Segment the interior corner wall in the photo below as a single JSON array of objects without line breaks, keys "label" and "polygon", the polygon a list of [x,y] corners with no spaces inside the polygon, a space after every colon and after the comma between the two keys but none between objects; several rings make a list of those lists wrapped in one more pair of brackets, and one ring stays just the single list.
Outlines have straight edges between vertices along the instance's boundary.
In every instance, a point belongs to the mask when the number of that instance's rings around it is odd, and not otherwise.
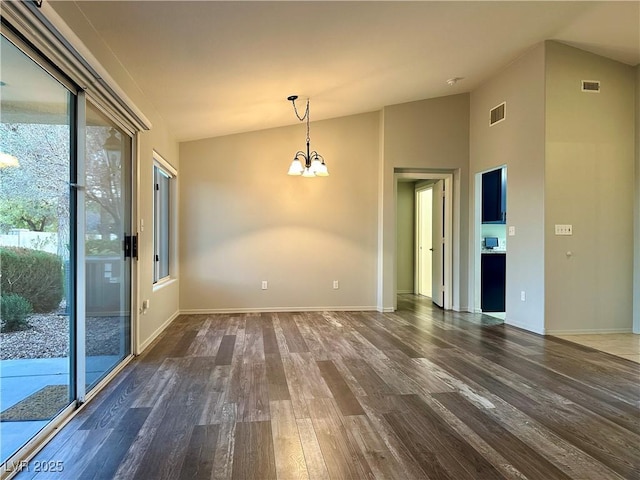
[{"label": "interior corner wall", "polygon": [[397,200],[397,241],[397,287],[398,293],[414,293],[415,249],[415,184],[411,182],[398,183]]},{"label": "interior corner wall", "polygon": [[636,79],[636,88],[635,92],[636,96],[635,138],[636,142],[635,171],[635,187],[634,220],[634,263],[633,318],[633,332],[640,335],[640,64],[635,67]]},{"label": "interior corner wall", "polygon": [[[545,139],[544,122],[545,103],[544,44],[539,44],[484,83],[471,93],[470,122],[470,177],[468,182],[472,207],[470,211],[475,212],[475,177],[478,173],[503,165],[507,165],[507,225],[515,227],[515,236],[507,236],[506,271],[506,323],[539,333],[543,333],[545,296],[544,281],[544,178]],[[506,116],[504,121],[490,126],[490,110],[506,101]],[[469,226],[471,238],[475,238],[476,213],[471,213]],[[472,248],[471,261],[478,264],[475,260],[476,249]],[[521,294],[524,290],[526,301],[521,301]],[[469,291],[475,291],[472,284]]]},{"label": "interior corner wall", "polygon": [[382,202],[380,224],[382,239],[379,245],[382,277],[382,298],[378,300],[378,309],[389,312],[394,309],[396,291],[396,195],[395,172],[399,170],[453,172],[454,184],[462,187],[453,190],[454,204],[453,247],[454,253],[453,276],[453,309],[466,311],[469,307],[468,298],[468,286],[469,198],[467,189],[469,157],[469,94],[455,95],[384,107],[383,156],[379,194]]},{"label": "interior corner wall", "polygon": [[146,227],[144,231],[139,228],[139,259],[137,263],[137,300],[134,305],[139,304],[144,299],[150,299],[150,307],[145,315],[139,315],[134,311],[131,319],[135,322],[136,338],[135,350],[139,353],[141,349],[148,345],[179,312],[179,278],[177,266],[171,270],[178,278],[161,289],[154,291],[153,282],[153,150],[157,151],[179,171],[178,144],[166,127],[162,118],[140,88],[130,77],[108,47],[96,33],[74,2],[50,2],[54,9],[86,46],[135,104],[154,125],[150,131],[141,132],[138,137],[137,178],[137,203],[134,197],[134,211],[137,215],[138,223],[143,220]]},{"label": "interior corner wall", "polygon": [[[545,174],[545,288],[546,292],[545,329],[547,333],[630,332],[632,327],[633,282],[635,123],[635,101],[636,71],[630,66],[556,42],[546,42],[546,151]],[[581,92],[581,80],[597,80],[601,82],[600,93]],[[555,236],[555,224],[570,224],[574,227],[572,236]]]},{"label": "interior corner wall", "polygon": [[[304,124],[180,143],[180,233],[181,284],[180,303],[182,312],[286,311],[307,310],[374,310],[376,305],[377,239],[377,196],[379,128],[379,112],[375,112],[311,123],[311,147],[324,155],[331,176],[319,178],[291,177],[286,173],[294,153],[304,147]],[[339,281],[339,289],[333,289],[333,280]],[[261,289],[262,281],[267,281],[267,290]]]}]

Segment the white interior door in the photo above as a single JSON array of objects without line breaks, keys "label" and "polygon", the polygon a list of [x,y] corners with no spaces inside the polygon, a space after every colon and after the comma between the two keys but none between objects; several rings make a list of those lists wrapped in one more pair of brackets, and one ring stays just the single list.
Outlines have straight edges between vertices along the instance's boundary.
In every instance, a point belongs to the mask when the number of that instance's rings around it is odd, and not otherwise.
[{"label": "white interior door", "polygon": [[433,207],[432,202],[433,191],[431,186],[416,189],[416,221],[417,243],[417,294],[429,297],[432,295],[432,211]]},{"label": "white interior door", "polygon": [[445,307],[444,294],[444,261],[446,253],[444,249],[445,245],[445,226],[444,217],[445,207],[444,188],[443,190],[444,181],[440,180],[433,186],[432,207],[432,291],[431,297],[434,303],[441,307]]}]

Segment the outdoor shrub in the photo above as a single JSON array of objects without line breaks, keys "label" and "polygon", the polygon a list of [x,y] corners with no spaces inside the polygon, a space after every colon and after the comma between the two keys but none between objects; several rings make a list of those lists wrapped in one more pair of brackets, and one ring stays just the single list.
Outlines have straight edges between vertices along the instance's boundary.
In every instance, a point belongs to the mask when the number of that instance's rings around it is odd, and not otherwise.
[{"label": "outdoor shrub", "polygon": [[15,247],[0,248],[0,270],[1,278],[0,291],[4,294],[16,294],[25,298],[32,306],[34,312],[44,313],[53,311],[58,307],[63,297],[63,274],[61,258],[56,255],[45,252]]},{"label": "outdoor shrub", "polygon": [[27,318],[32,312],[32,305],[23,297],[16,294],[2,294],[0,297],[0,306],[1,328],[1,332],[9,332],[23,329],[28,326]]}]

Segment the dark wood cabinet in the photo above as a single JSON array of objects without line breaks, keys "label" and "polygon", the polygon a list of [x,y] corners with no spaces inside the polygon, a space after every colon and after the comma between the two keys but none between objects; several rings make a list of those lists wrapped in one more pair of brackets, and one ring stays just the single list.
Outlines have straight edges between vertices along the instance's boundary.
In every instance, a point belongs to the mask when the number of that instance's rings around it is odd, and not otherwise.
[{"label": "dark wood cabinet", "polygon": [[482,223],[500,223],[504,224],[506,221],[506,181],[503,169],[498,169],[482,174]]},{"label": "dark wood cabinet", "polygon": [[483,312],[505,312],[506,273],[506,254],[490,253],[481,254],[481,308]]}]

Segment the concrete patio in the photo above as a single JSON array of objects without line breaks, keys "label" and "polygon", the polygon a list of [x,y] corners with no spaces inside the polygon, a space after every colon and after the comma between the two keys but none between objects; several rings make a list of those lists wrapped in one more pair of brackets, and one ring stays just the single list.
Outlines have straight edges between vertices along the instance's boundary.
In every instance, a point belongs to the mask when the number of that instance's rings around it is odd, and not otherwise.
[{"label": "concrete patio", "polygon": [[[0,410],[3,411],[45,387],[49,385],[69,385],[69,358],[44,358],[34,359],[0,360]],[[49,422],[48,421],[8,421],[0,422],[0,458],[5,461]],[[87,385],[93,384],[114,367],[120,360],[120,356],[95,356],[87,358]]]}]

